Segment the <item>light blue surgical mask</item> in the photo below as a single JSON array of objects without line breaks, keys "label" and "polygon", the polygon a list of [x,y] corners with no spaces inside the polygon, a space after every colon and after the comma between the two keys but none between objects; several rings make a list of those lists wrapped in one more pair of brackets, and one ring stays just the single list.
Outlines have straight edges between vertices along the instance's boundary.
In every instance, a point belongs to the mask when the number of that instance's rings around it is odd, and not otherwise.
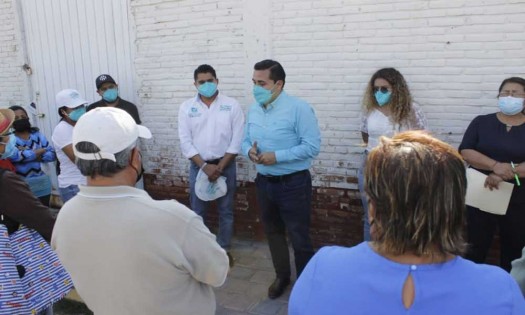
[{"label": "light blue surgical mask", "polygon": [[10,135],[9,137],[9,141],[6,143],[4,143],[5,147],[4,152],[0,157],[0,159],[7,159],[14,155],[15,154],[17,149],[16,146],[16,138],[14,135]]},{"label": "light blue surgical mask", "polygon": [[390,101],[392,92],[389,91],[385,93],[384,93],[380,91],[376,91],[374,95],[377,102],[379,106],[383,106],[387,104]]},{"label": "light blue surgical mask", "polygon": [[506,115],[515,115],[519,113],[523,110],[524,104],[524,98],[518,98],[510,96],[506,96],[508,97],[499,97],[498,105],[502,113]]},{"label": "light blue surgical mask", "polygon": [[81,118],[80,117],[86,113],[86,107],[84,106],[81,107],[76,109],[69,113],[68,116],[71,120],[76,122],[77,121]]},{"label": "light blue surgical mask", "polygon": [[258,104],[264,105],[267,104],[271,99],[274,91],[266,89],[261,86],[257,85],[254,85],[253,90],[253,95]]},{"label": "light blue surgical mask", "polygon": [[217,84],[213,82],[206,82],[198,86],[198,90],[199,94],[207,98],[209,98],[213,96],[216,93],[217,89]]},{"label": "light blue surgical mask", "polygon": [[108,90],[104,91],[102,96],[105,101],[111,103],[117,100],[118,94],[118,89],[116,88],[112,88],[110,89],[106,89]]}]

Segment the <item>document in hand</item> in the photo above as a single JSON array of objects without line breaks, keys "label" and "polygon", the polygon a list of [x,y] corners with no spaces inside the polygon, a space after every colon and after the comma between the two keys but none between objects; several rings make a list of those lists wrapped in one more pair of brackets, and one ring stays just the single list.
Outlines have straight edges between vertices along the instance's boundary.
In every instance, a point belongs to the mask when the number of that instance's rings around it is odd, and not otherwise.
[{"label": "document in hand", "polygon": [[483,211],[499,215],[505,215],[509,204],[514,185],[510,183],[504,182],[499,183],[498,189],[491,190],[483,186],[488,175],[486,175],[472,168],[467,168],[467,183],[466,204],[470,206],[478,208]]}]

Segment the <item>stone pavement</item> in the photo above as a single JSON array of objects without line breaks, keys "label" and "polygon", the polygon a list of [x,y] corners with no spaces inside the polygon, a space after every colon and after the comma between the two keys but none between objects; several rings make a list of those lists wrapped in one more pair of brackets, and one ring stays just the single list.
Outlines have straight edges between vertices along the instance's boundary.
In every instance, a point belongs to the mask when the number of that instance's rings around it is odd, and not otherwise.
[{"label": "stone pavement", "polygon": [[287,308],[291,285],[282,296],[274,300],[268,299],[267,294],[268,288],[275,278],[269,250],[266,243],[246,240],[241,240],[235,239],[232,243],[232,253],[235,261],[235,265],[231,270],[224,285],[215,290],[217,302],[217,315],[257,314],[258,315],[284,315],[288,313]]},{"label": "stone pavement", "polygon": [[[274,279],[275,275],[268,246],[265,242],[261,242],[248,240],[234,239],[232,242],[232,254],[236,263],[229,273],[226,282],[222,287],[215,289],[217,304],[217,308],[216,315],[238,315],[242,314],[265,315],[283,315],[287,314],[288,308],[288,302],[291,285],[283,295],[277,299],[273,300],[268,299],[267,294],[267,289]],[[84,306],[67,300],[55,305],[55,315],[89,315],[93,313],[86,310]]]}]

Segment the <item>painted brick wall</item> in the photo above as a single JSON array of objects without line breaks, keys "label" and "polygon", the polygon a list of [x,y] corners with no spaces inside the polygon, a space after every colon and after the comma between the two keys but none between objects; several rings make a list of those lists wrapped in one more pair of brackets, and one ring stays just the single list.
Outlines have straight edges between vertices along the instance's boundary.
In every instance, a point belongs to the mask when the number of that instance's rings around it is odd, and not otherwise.
[{"label": "painted brick wall", "polygon": [[[321,153],[312,168],[315,188],[312,232],[317,244],[335,243],[352,244],[361,240],[361,207],[355,191],[356,183],[355,176],[362,150],[359,128],[360,101],[367,81],[373,72],[381,67],[392,66],[401,70],[408,82],[416,102],[420,104],[427,116],[431,130],[439,137],[457,146],[468,124],[476,115],[496,111],[496,91],[503,78],[516,75],[525,77],[525,1],[511,0],[464,1],[459,0],[403,1],[330,0],[316,1],[277,0],[273,1],[220,1],[198,0],[187,1],[131,0],[131,11],[136,23],[136,63],[144,121],[153,131],[155,139],[147,143],[147,189],[158,198],[176,197],[187,203],[187,162],[180,153],[177,132],[177,112],[180,104],[195,93],[192,83],[192,70],[201,63],[208,63],[217,68],[221,91],[238,99],[245,108],[251,103],[251,76],[254,62],[267,58],[279,59],[287,73],[286,90],[307,100],[315,107],[323,137]],[[236,215],[236,234],[260,236],[262,231],[257,215],[252,181],[255,175],[253,166],[242,157],[238,159],[240,187],[237,194]],[[215,223],[213,213],[209,222]]]},{"label": "painted brick wall", "polygon": [[22,69],[23,61],[20,43],[19,45],[20,35],[18,32],[16,14],[16,7],[13,0],[0,0],[0,107],[6,107],[17,104],[23,104],[24,100],[25,84],[24,78],[25,74]]}]

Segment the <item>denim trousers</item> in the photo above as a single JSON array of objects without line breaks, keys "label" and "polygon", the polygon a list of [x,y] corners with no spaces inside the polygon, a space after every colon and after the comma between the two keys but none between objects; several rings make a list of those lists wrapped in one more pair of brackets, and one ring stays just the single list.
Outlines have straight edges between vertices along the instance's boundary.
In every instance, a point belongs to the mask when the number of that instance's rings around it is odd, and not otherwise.
[{"label": "denim trousers", "polygon": [[[233,214],[233,204],[236,187],[236,164],[234,160],[222,171],[222,176],[226,177],[227,192],[226,195],[215,200],[219,216],[219,228],[217,236],[217,242],[223,249],[228,250],[231,248],[231,240],[233,232],[233,223],[234,219]],[[195,163],[191,162],[189,175],[190,187],[190,201],[191,209],[205,220],[207,212],[211,203],[215,201],[203,201],[198,198],[195,193],[195,184],[197,175],[200,169]]]},{"label": "denim trousers", "polygon": [[298,278],[312,256],[314,252],[309,232],[311,219],[312,180],[309,171],[305,170],[299,173],[295,173],[277,180],[258,174],[256,180],[257,201],[261,212],[261,216],[269,246],[275,271],[278,278],[289,278],[291,274],[290,259],[286,233],[287,232],[294,251],[296,274]]},{"label": "denim trousers", "polygon": [[358,187],[363,208],[364,215],[363,216],[363,235],[364,241],[371,241],[370,230],[370,226],[368,216],[368,202],[364,188],[364,169],[366,165],[366,161],[368,154],[367,150],[363,154],[361,165],[357,172],[358,182]]},{"label": "denim trousers", "polygon": [[72,198],[79,192],[79,188],[78,185],[72,185],[65,187],[66,188],[59,187],[59,193],[63,202],[64,203],[65,203]]}]

